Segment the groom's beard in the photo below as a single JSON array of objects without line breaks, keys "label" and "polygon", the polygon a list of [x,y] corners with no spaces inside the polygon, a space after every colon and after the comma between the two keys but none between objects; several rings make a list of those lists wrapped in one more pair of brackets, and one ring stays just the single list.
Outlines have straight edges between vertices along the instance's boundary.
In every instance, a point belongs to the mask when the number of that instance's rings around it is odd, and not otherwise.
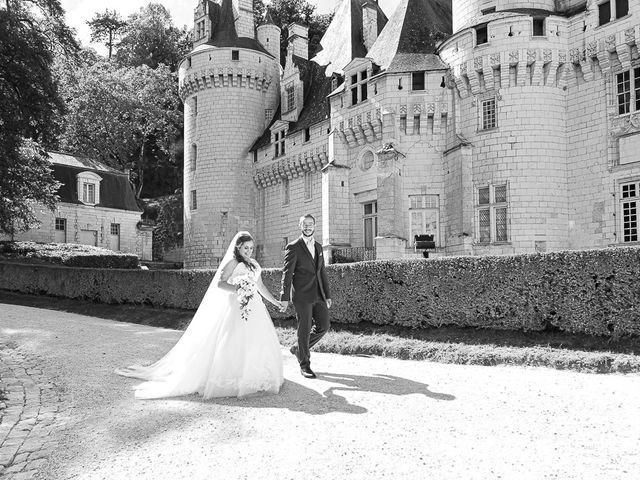
[{"label": "groom's beard", "polygon": [[304,238],[305,237],[307,239],[312,238],[314,236],[314,232],[311,232],[308,236],[303,230],[302,234]]}]

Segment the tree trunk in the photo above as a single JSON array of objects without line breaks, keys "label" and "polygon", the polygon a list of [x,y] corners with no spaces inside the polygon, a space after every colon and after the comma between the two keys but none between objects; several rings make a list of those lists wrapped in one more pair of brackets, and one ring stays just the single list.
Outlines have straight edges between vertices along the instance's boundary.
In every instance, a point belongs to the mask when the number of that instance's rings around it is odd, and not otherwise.
[{"label": "tree trunk", "polygon": [[138,175],[138,188],[136,194],[136,198],[139,199],[143,188],[144,182],[143,176],[144,170],[143,165],[143,161],[145,149],[145,144],[144,139],[141,146],[140,153],[137,167]]}]

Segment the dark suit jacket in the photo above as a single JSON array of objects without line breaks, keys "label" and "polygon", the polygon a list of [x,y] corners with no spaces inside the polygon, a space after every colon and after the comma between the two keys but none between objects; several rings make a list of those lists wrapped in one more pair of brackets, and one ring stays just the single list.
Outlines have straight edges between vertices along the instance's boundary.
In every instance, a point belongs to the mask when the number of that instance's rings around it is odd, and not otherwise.
[{"label": "dark suit jacket", "polygon": [[323,253],[320,243],[315,242],[315,261],[312,257],[302,237],[286,245],[280,296],[280,301],[314,302],[318,300],[320,294],[323,300],[330,298],[330,291],[325,269]]}]

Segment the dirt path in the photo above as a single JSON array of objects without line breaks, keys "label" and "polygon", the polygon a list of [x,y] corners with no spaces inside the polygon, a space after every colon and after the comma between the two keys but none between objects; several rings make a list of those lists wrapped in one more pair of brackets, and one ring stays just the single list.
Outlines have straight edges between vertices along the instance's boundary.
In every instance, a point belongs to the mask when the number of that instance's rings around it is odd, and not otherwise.
[{"label": "dirt path", "polygon": [[137,381],[112,375],[114,367],[155,360],[177,340],[179,332],[30,307],[0,304],[0,353],[6,357],[27,357],[53,373],[65,404],[66,425],[50,430],[42,440],[50,451],[37,476],[48,479],[279,479],[376,479],[380,478],[503,479],[635,479],[640,468],[640,425],[640,375],[598,375],[529,368],[447,365],[382,358],[352,357],[313,353],[312,363],[320,378],[313,380],[302,379],[292,356],[283,349],[286,381],[280,395],[204,402],[196,396],[170,400],[135,401],[130,388]]}]

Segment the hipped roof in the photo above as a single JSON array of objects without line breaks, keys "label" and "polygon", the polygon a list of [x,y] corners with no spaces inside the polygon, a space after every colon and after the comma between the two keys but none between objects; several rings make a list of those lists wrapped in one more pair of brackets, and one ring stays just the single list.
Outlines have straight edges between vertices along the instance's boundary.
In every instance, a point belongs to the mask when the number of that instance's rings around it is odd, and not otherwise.
[{"label": "hipped roof", "polygon": [[55,179],[62,183],[57,193],[61,201],[66,203],[81,204],[78,197],[77,180],[77,174],[89,171],[98,174],[102,179],[100,183],[100,203],[96,206],[131,211],[141,211],[137,204],[134,192],[127,174],[118,171],[92,159],[56,152],[48,152],[52,165],[53,175]]},{"label": "hipped roof", "polygon": [[367,50],[363,42],[364,37],[362,15],[363,5],[368,4],[373,5],[377,12],[377,21],[378,35],[382,31],[388,20],[386,16],[377,3],[373,3],[369,0],[342,0],[328,28],[320,42],[322,49],[312,60],[321,66],[326,66],[325,73],[329,77],[333,72],[342,73],[345,66],[353,59],[367,56]]},{"label": "hipped roof", "polygon": [[452,33],[452,19],[451,0],[401,0],[393,15],[366,56],[372,59],[382,70],[393,71],[410,71],[440,69],[445,69],[446,66],[435,53],[437,44]]}]

